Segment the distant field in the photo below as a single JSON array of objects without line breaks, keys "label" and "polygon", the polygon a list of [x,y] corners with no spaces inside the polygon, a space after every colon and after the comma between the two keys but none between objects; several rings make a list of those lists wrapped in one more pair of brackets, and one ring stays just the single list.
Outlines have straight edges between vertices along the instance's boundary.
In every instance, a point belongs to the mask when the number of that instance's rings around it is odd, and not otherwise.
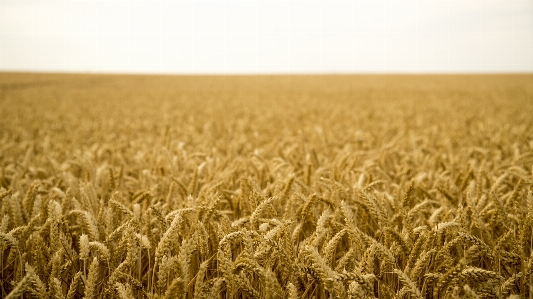
[{"label": "distant field", "polygon": [[533,298],[533,75],[393,76],[151,76],[18,74],[0,73],[0,281],[2,298],[464,298]]}]

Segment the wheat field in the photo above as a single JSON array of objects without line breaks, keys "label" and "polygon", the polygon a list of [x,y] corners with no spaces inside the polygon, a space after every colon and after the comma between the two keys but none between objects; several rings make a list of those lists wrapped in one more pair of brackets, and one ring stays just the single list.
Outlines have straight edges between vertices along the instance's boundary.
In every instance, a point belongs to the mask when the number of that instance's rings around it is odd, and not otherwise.
[{"label": "wheat field", "polygon": [[533,298],[533,75],[393,76],[154,76],[27,74],[1,73],[0,78],[0,272],[1,298],[385,298]]}]

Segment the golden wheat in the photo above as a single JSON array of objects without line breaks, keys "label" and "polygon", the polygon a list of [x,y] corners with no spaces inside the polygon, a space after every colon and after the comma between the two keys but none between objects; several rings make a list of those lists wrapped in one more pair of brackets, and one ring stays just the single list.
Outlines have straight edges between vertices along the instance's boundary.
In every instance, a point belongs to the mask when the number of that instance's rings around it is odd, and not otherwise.
[{"label": "golden wheat", "polygon": [[[0,74],[0,297],[5,298],[407,298],[533,298],[533,106],[533,79],[530,75],[486,76],[263,76],[234,77],[110,76]],[[50,83],[20,88],[10,82],[31,82],[42,80]]]}]

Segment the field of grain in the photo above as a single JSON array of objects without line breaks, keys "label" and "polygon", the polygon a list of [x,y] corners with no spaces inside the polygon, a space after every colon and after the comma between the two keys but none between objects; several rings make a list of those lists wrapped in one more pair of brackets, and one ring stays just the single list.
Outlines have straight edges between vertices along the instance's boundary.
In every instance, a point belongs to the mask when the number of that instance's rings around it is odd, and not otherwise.
[{"label": "field of grain", "polygon": [[17,74],[0,73],[0,276],[1,298],[435,298],[533,298],[533,75],[437,76],[127,76]]}]

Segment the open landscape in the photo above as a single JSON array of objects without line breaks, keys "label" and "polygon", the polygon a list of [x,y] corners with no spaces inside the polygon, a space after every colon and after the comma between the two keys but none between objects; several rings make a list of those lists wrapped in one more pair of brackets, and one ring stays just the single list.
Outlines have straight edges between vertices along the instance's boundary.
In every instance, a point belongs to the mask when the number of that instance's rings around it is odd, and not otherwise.
[{"label": "open landscape", "polygon": [[0,297],[7,298],[356,298],[533,298],[533,75],[438,75],[206,76],[87,75],[0,73]]}]

